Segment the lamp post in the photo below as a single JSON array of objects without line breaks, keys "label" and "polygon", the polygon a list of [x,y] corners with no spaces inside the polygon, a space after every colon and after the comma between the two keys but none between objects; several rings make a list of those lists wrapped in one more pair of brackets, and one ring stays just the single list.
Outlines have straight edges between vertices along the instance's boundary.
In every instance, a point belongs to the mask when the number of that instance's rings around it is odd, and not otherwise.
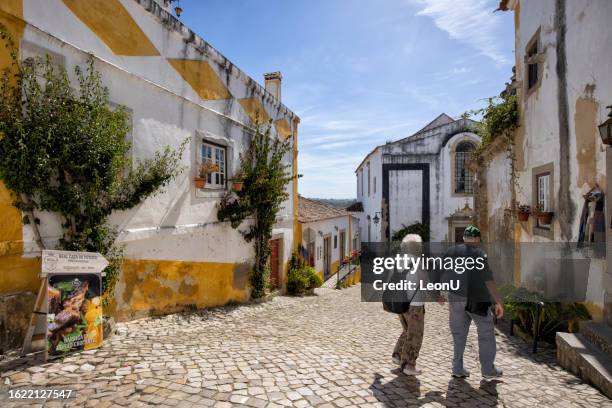
[{"label": "lamp post", "polygon": [[378,224],[380,222],[380,218],[378,214],[381,214],[381,212],[376,212],[374,217],[373,220],[374,224]]},{"label": "lamp post", "polygon": [[604,122],[598,126],[599,131],[602,142],[607,145],[612,145],[612,105],[606,107],[611,110],[608,115],[608,119]]}]

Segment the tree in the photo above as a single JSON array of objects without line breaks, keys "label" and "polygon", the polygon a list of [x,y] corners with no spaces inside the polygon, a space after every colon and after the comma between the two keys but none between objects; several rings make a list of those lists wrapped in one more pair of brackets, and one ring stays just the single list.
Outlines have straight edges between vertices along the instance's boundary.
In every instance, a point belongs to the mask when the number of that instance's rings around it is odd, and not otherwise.
[{"label": "tree", "polygon": [[246,230],[242,231],[242,235],[247,242],[254,241],[255,257],[255,263],[250,278],[253,298],[260,298],[264,296],[269,280],[268,258],[270,254],[270,240],[272,236],[272,229],[276,221],[276,217],[284,202],[289,196],[286,190],[287,185],[295,178],[288,171],[289,165],[285,164],[283,160],[292,147],[289,140],[272,139],[270,125],[263,133],[257,125],[255,132],[251,139],[249,148],[241,158],[239,173],[243,175],[244,187],[239,191],[227,194],[221,202],[218,211],[218,220],[223,221],[230,221],[233,228],[238,228],[246,218],[252,218],[252,222]]},{"label": "tree", "polygon": [[[156,193],[181,171],[178,165],[184,145],[179,150],[172,150],[168,147],[151,158],[134,163],[128,156],[130,145],[125,139],[130,129],[129,116],[125,107],[110,108],[107,88],[102,85],[100,74],[94,70],[93,57],[89,58],[86,69],[74,68],[78,86],[74,90],[65,69],[54,67],[48,59],[28,59],[22,62],[18,61],[13,51],[13,66],[4,70],[0,83],[0,178],[15,195],[15,205],[27,214],[24,221],[32,225],[41,247],[43,243],[37,231],[39,221],[34,215],[34,211],[49,211],[60,215],[62,220],[62,236],[59,243],[60,249],[101,252],[112,262],[107,269],[104,283],[105,301],[112,293],[122,261],[122,248],[115,244],[117,233],[107,220],[113,211],[129,209]],[[12,42],[3,34],[8,46],[12,48]],[[7,32],[0,26],[0,34]]]}]

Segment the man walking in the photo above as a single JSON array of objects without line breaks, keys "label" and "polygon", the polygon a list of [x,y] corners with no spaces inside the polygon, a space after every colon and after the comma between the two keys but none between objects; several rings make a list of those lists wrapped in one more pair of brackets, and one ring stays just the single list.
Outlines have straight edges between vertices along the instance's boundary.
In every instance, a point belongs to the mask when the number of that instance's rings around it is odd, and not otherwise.
[{"label": "man walking", "polygon": [[480,241],[480,230],[472,225],[465,229],[463,237],[464,243],[453,247],[446,251],[444,257],[470,259],[468,258],[484,260],[482,269],[474,268],[461,273],[456,270],[452,279],[459,278],[463,287],[456,293],[448,293],[449,311],[449,321],[454,347],[452,373],[453,377],[464,378],[470,375],[469,371],[464,368],[463,357],[470,325],[473,320],[477,330],[479,349],[479,357],[482,376],[486,379],[492,379],[502,377],[503,371],[494,365],[496,353],[496,343],[494,329],[494,322],[491,299],[493,301],[495,314],[498,318],[502,317],[504,311],[502,301],[499,295],[491,272],[486,261],[486,253],[479,247]]}]

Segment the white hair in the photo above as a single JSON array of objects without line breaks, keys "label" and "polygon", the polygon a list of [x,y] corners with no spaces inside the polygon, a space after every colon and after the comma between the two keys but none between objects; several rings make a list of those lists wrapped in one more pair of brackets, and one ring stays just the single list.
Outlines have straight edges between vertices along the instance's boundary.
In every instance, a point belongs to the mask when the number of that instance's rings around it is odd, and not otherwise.
[{"label": "white hair", "polygon": [[414,255],[420,255],[422,251],[422,238],[417,234],[408,234],[402,239],[400,247],[402,251]]}]

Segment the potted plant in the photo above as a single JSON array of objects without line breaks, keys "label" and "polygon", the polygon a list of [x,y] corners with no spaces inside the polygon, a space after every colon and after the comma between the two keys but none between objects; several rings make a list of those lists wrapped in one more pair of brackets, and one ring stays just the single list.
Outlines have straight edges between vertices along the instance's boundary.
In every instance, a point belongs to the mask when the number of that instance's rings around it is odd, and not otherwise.
[{"label": "potted plant", "polygon": [[518,205],[518,217],[519,221],[524,222],[528,221],[529,217],[531,213],[531,207],[528,205],[519,204],[521,205]]},{"label": "potted plant", "polygon": [[244,177],[242,173],[238,173],[231,179],[232,185],[232,189],[237,192],[241,191],[244,185]]},{"label": "potted plant", "polygon": [[544,225],[550,225],[552,222],[552,220],[554,213],[549,211],[542,211],[541,205],[540,207],[539,204],[536,208],[537,217],[538,219],[538,223]]},{"label": "potted plant", "polygon": [[218,165],[209,161],[207,161],[199,165],[198,176],[194,180],[196,188],[201,189],[205,187],[207,179],[207,175],[214,172],[219,170]]}]

